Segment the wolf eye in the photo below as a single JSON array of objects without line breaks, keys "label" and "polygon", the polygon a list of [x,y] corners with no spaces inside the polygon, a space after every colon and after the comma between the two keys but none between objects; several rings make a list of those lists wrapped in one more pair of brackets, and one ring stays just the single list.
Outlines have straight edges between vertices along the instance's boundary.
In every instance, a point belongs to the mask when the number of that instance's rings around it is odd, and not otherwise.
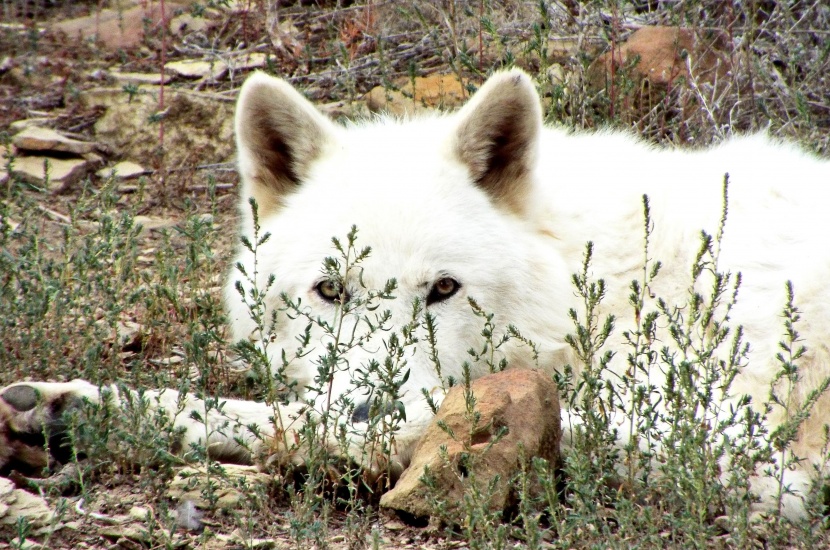
[{"label": "wolf eye", "polygon": [[[334,281],[328,280],[324,280],[316,285],[315,289],[318,295],[325,301],[330,302],[340,301],[342,290],[341,285]],[[345,295],[346,301],[348,301],[348,295]]]},{"label": "wolf eye", "polygon": [[438,280],[433,286],[428,294],[426,302],[427,306],[447,299],[454,295],[461,287],[460,283],[454,279],[449,277],[445,277]]}]

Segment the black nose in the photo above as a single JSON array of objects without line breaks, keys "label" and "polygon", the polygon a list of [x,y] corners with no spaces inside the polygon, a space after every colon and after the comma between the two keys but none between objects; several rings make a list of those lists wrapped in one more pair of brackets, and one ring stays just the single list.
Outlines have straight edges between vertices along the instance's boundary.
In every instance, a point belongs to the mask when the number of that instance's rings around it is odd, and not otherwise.
[{"label": "black nose", "polygon": [[371,415],[372,419],[377,416],[384,416],[392,413],[396,410],[392,403],[386,403],[382,405],[376,405],[374,410],[372,410],[372,401],[366,401],[357,405],[354,410],[351,417],[352,423],[368,422],[370,418],[370,412],[374,414]]},{"label": "black nose", "polygon": [[368,400],[357,405],[353,411],[351,419],[352,423],[368,422],[369,418],[370,407],[370,403]]}]

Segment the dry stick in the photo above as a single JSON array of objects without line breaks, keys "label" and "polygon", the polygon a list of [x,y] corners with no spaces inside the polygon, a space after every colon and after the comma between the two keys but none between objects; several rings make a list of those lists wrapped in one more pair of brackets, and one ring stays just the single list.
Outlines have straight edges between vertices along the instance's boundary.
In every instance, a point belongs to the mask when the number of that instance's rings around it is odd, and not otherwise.
[{"label": "dry stick", "polygon": [[613,11],[612,19],[611,38],[611,60],[610,67],[611,71],[610,78],[610,107],[609,118],[613,121],[615,114],[616,90],[616,56],[619,52],[620,58],[620,64],[622,64],[622,59],[621,48],[618,52],[617,35],[619,27],[619,20],[616,6]]},{"label": "dry stick", "polygon": [[67,224],[71,224],[72,220],[67,216],[55,211],[45,207],[41,205],[37,205],[37,208],[46,214],[50,217],[56,220]]},{"label": "dry stick", "polygon": [[75,511],[80,515],[84,516],[101,521],[112,524],[118,524],[122,522],[117,518],[103,514],[95,512],[90,512],[83,508],[85,500],[84,498],[80,498],[76,503],[75,507]]},{"label": "dry stick", "polygon": [[479,72],[482,70],[483,50],[483,34],[482,29],[483,11],[484,7],[483,4],[483,0],[479,0],[479,10],[478,33],[479,45],[478,68]]},{"label": "dry stick", "polygon": [[[161,14],[161,30],[162,34],[160,60],[160,74],[159,113],[164,113],[164,99],[166,54],[167,40],[167,24],[165,0],[160,0]],[[164,116],[162,115],[159,121],[159,145],[161,152],[162,169],[164,165]],[[163,187],[165,183],[165,177],[163,171],[161,171],[161,182]]]}]

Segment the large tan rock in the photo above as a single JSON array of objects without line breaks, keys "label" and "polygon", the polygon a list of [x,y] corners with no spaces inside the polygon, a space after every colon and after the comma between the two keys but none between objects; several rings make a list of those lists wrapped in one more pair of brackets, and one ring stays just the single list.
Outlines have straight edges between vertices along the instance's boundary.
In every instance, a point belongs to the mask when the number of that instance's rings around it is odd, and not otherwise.
[{"label": "large tan rock", "polygon": [[25,518],[29,525],[34,528],[36,534],[55,521],[55,514],[43,497],[15,488],[13,482],[5,478],[0,477],[0,539],[4,530],[8,532],[13,529],[20,518]]},{"label": "large tan rock", "polygon": [[369,91],[365,97],[368,108],[374,112],[385,112],[398,116],[410,115],[437,108],[444,109],[458,106],[464,102],[468,96],[462,82],[454,75],[433,74],[425,77],[417,77],[413,80],[403,79],[398,82],[399,90],[389,89],[382,86],[378,86]]},{"label": "large tan rock", "polygon": [[20,156],[15,158],[12,171],[14,175],[31,184],[40,187],[44,187],[52,191],[60,191],[85,176],[89,169],[89,162],[84,159],[62,159],[37,156]]},{"label": "large tan rock", "polygon": [[[234,156],[233,102],[212,94],[166,88],[164,95],[164,154],[163,161],[167,166],[186,167],[225,161]],[[120,88],[100,88],[88,90],[81,99],[88,108],[103,107],[107,110],[94,125],[97,139],[115,151],[149,169],[155,168],[159,162],[160,131],[159,116],[160,107],[157,87],[141,85],[131,94],[126,93]]]},{"label": "large tan rock", "polygon": [[[158,29],[162,21],[162,11],[158,2],[142,2],[141,4],[123,9],[97,9],[92,15],[59,21],[50,26],[51,30],[66,34],[70,39],[79,38],[83,40],[95,39],[110,50],[127,49],[139,47],[144,39],[144,29]],[[186,3],[169,1],[165,3],[166,15],[166,21],[170,21],[175,11],[184,11],[187,7]]]},{"label": "large tan rock", "polygon": [[35,126],[26,126],[24,129],[14,136],[12,142],[19,150],[34,151],[49,151],[75,154],[80,155],[93,152],[95,148],[95,144],[89,142],[81,141],[69,138],[51,129]]},{"label": "large tan rock", "polygon": [[725,76],[731,69],[730,53],[731,49],[731,41],[725,32],[710,29],[704,30],[688,28],[664,26],[644,26],[636,31],[614,51],[603,54],[589,67],[589,78],[594,86],[605,86],[612,74],[630,68],[629,77],[646,79],[652,84],[665,86],[673,83],[681,76],[711,83]]},{"label": "large tan rock", "polygon": [[687,118],[702,108],[697,99],[700,95],[718,97],[737,81],[729,76],[733,69],[731,53],[733,48],[729,35],[716,29],[698,29],[663,26],[646,26],[635,31],[626,42],[597,58],[587,71],[588,87],[595,92],[605,92],[607,96],[621,102],[630,121],[639,120],[654,113],[657,106],[660,113]]},{"label": "large tan rock", "polygon": [[[472,479],[483,489],[498,475],[496,490],[489,503],[493,510],[505,509],[514,500],[511,481],[520,470],[520,452],[529,461],[531,457],[541,457],[552,463],[558,462],[561,433],[558,391],[550,376],[540,371],[527,369],[510,369],[472,381],[471,388],[476,400],[475,410],[480,416],[475,428],[467,410],[463,387],[454,387],[449,391],[436,416],[416,447],[411,463],[394,488],[382,496],[380,506],[419,517],[432,515],[428,489],[420,480],[427,466],[446,502],[460,502]],[[507,433],[493,443],[497,433],[505,427]],[[444,422],[454,437],[438,425]],[[446,447],[446,454],[442,456],[441,447]]]}]

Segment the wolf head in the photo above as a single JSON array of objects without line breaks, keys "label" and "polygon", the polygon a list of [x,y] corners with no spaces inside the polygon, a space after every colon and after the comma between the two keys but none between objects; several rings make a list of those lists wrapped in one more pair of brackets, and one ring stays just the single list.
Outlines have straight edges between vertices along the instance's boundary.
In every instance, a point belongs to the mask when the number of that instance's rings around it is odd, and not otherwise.
[{"label": "wolf head", "polygon": [[[369,309],[342,317],[343,300],[357,299],[365,289],[382,289],[389,279],[396,280],[395,300],[383,300],[378,308],[392,314],[385,326],[389,330],[344,348],[344,360],[330,382],[336,397],[352,393],[356,405],[365,399],[354,385],[355,374],[388,351],[386,337],[413,320],[413,301],[421,305],[418,315],[429,314],[437,328],[437,348],[427,346],[423,326],[414,334],[420,343],[410,346],[402,357],[410,374],[402,389],[408,421],[426,415],[421,390],[432,392],[443,385],[434,365],[436,350],[443,377],[460,378],[462,364],[471,360],[468,350],[481,350],[484,319],[474,314],[469,298],[493,316],[500,335],[513,324],[545,352],[553,350],[564,333],[558,300],[569,292],[560,261],[547,250],[542,210],[536,199],[536,166],[542,117],[538,96],[528,75],[516,70],[493,75],[459,113],[448,116],[434,116],[405,122],[383,119],[342,127],[331,122],[285,81],[255,73],[241,89],[236,114],[236,132],[241,179],[242,234],[254,240],[254,222],[249,202],[252,197],[258,206],[259,235],[271,234],[255,255],[244,246],[237,258],[248,278],[239,269],[232,271],[226,294],[235,339],[263,339],[235,282],[249,294],[254,286],[267,292],[263,300],[269,316],[276,313],[277,321],[268,344],[273,361],[282,365],[281,354],[298,348],[296,337],[310,324],[310,353],[290,361],[286,373],[302,386],[312,385],[319,368],[318,360],[334,337],[313,320],[340,326],[343,339],[360,332],[360,315],[371,321]],[[357,247],[371,246],[371,254],[341,280],[335,281],[322,268],[325,257],[339,256],[332,245],[332,236],[344,243],[351,226],[358,227]],[[512,342],[497,350],[495,357],[505,356],[512,364],[532,365],[530,348]],[[299,305],[302,315],[286,310],[285,297]],[[482,365],[472,365],[474,376],[481,373]]]}]

